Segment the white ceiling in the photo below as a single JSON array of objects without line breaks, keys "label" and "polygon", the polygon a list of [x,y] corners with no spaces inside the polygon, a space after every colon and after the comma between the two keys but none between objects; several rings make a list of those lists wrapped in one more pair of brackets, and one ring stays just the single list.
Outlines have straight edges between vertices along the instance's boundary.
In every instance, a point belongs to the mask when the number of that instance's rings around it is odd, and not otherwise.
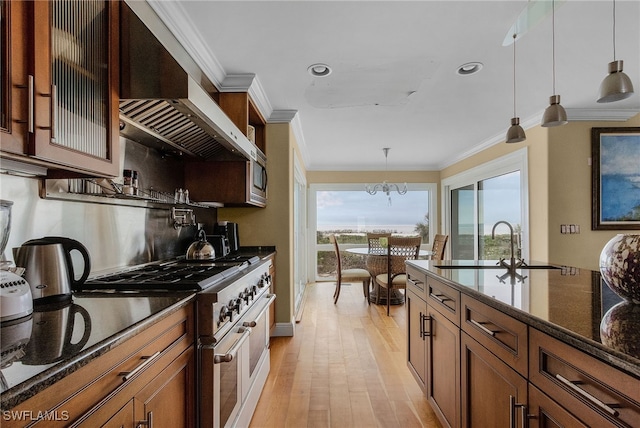
[{"label": "white ceiling", "polygon": [[[382,147],[389,147],[388,170],[438,170],[489,145],[503,141],[513,113],[513,46],[501,46],[510,28],[527,5],[526,0],[493,1],[207,1],[148,0],[152,6],[211,79],[218,84],[228,75],[255,74],[254,84],[264,96],[262,106],[268,119],[272,111],[297,110],[295,120],[307,170],[377,170],[385,168]],[[607,73],[607,63],[613,60],[613,1],[556,1],[555,20],[556,91],[571,120],[590,118],[626,118],[640,111],[640,0],[616,1],[616,58],[624,60],[624,71],[631,77],[636,93],[627,100],[606,104],[596,103],[599,84]],[[517,114],[525,128],[537,125],[552,93],[552,21],[549,15],[519,38],[516,45],[517,93]],[[306,68],[315,62],[331,65],[333,73],[325,78],[311,77]],[[467,76],[455,74],[459,65],[476,60],[485,64],[479,73]]]}]

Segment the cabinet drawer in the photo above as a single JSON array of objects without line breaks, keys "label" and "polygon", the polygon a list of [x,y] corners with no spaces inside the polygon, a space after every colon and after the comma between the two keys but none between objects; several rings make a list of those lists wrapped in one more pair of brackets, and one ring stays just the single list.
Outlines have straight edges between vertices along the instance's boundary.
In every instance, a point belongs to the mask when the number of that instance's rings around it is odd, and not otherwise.
[{"label": "cabinet drawer", "polygon": [[426,275],[410,265],[406,265],[407,279],[407,288],[424,300],[426,300],[425,288],[427,280]]},{"label": "cabinet drawer", "polygon": [[426,291],[427,295],[427,304],[438,311],[457,326],[460,326],[460,292],[445,284],[428,276],[427,279],[427,287]]},{"label": "cabinet drawer", "polygon": [[590,426],[617,426],[621,427],[636,426],[640,420],[640,380],[604,363],[541,332],[532,328],[530,334],[530,381],[570,412]]},{"label": "cabinet drawer", "polygon": [[489,306],[479,302],[468,296],[462,294],[461,298],[462,304],[462,315],[461,328],[468,334],[505,362],[523,376],[527,378],[528,364],[528,342],[527,325]]},{"label": "cabinet drawer", "polygon": [[[128,388],[134,379],[147,375],[152,364],[166,358],[174,359],[185,349],[193,345],[194,339],[193,304],[179,310],[104,354],[71,374],[58,381],[48,388],[27,400],[12,410],[18,412],[23,411],[34,415],[47,412],[55,416],[55,420],[41,420],[46,427],[67,426],[93,407]],[[3,421],[3,427],[23,426],[25,421]],[[123,373],[131,372],[138,368],[126,381]],[[124,399],[121,406],[125,404],[128,399]]]}]

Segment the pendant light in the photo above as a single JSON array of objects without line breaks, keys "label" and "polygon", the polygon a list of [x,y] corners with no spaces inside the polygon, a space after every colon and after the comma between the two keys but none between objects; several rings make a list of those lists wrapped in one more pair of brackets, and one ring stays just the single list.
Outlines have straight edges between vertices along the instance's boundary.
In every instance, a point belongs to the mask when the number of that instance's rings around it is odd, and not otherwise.
[{"label": "pendant light", "polygon": [[516,40],[517,34],[513,33],[513,38],[513,106],[514,116],[511,120],[511,125],[507,132],[506,139],[506,143],[516,143],[524,141],[527,138],[523,129],[519,124],[519,118],[516,114]]},{"label": "pendant light", "polygon": [[552,3],[552,81],[554,94],[550,98],[550,104],[544,112],[541,127],[550,127],[562,125],[568,123],[565,109],[560,105],[560,95],[555,94],[556,90],[555,89],[555,5],[553,0]]},{"label": "pendant light", "polygon": [[616,46],[615,35],[616,37],[615,24],[616,13],[615,6],[615,0],[613,0],[613,61],[608,64],[609,75],[605,77],[600,86],[600,94],[597,103],[605,103],[617,101],[630,97],[634,92],[632,83],[629,77],[623,71],[623,60],[616,60]]}]

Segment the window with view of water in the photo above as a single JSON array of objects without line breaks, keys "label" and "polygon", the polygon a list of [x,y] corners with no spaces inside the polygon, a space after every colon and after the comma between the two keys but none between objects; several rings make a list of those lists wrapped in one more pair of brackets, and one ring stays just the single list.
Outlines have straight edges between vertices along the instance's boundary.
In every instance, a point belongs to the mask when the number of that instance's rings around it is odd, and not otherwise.
[{"label": "window with view of water", "polygon": [[454,177],[444,184],[448,191],[448,208],[451,258],[463,260],[497,260],[501,258],[508,259],[511,255],[511,228],[513,229],[515,258],[526,257],[528,253],[526,246],[526,210],[522,210],[526,205],[525,194],[526,185],[523,181],[526,153],[515,153],[514,155],[498,160],[496,164],[482,166],[467,175],[460,177]]},{"label": "window with view of water", "polygon": [[[333,249],[329,243],[329,234],[336,233],[341,250],[351,247],[367,247],[366,234],[386,232],[396,235],[409,236],[421,235],[424,248],[430,248],[432,235],[429,227],[435,224],[431,210],[432,200],[435,196],[435,185],[424,184],[418,185],[413,184],[404,196],[392,191],[390,205],[386,194],[380,193],[373,195],[366,193],[363,185],[326,186],[315,190],[313,198],[315,203],[316,252],[317,274],[318,278],[331,278],[335,273],[336,263]],[[343,252],[342,256],[343,268],[364,267],[364,256]]]}]

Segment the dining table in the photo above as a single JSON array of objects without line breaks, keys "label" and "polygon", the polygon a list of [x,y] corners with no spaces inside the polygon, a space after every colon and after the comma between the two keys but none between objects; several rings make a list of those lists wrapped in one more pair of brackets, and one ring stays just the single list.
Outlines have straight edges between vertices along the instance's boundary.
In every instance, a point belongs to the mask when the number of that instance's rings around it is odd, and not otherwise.
[{"label": "dining table", "polygon": [[[380,288],[374,278],[378,275],[387,272],[388,262],[388,251],[386,247],[353,247],[351,248],[346,248],[345,251],[354,254],[360,255],[366,257],[365,263],[366,269],[371,275],[373,286],[370,292],[370,301],[374,303],[378,303],[385,306],[387,297],[385,291],[382,292],[378,301],[378,293],[380,293]],[[405,297],[403,293],[398,289],[392,289],[390,293],[390,305],[399,305],[404,303]],[[425,258],[432,256],[432,250],[419,250],[418,258]]]}]

